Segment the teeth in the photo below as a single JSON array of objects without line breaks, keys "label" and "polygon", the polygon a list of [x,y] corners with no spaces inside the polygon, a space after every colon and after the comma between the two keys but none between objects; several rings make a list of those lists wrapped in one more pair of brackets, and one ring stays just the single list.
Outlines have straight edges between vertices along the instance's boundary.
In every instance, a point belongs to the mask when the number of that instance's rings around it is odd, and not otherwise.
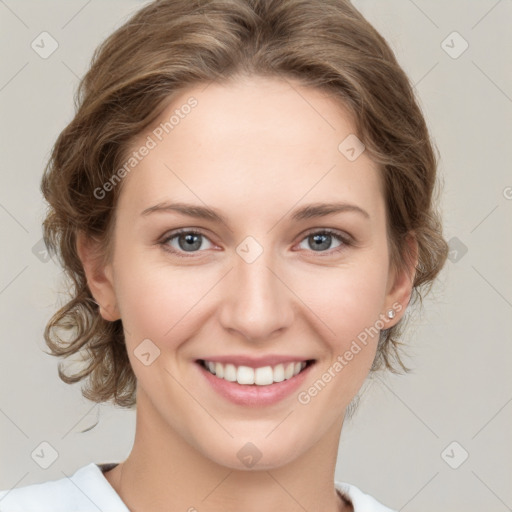
[{"label": "teeth", "polygon": [[250,385],[254,384],[262,386],[284,381],[289,379],[301,372],[306,367],[306,362],[293,362],[285,364],[279,364],[273,367],[269,366],[255,368],[244,366],[236,366],[232,364],[224,364],[216,362],[205,361],[204,365],[210,372],[218,377],[231,382],[237,382],[242,385]]},{"label": "teeth", "polygon": [[224,377],[223,377],[225,380],[233,382],[237,380],[237,372],[236,367],[232,364],[226,364],[224,370]]},{"label": "teeth", "polygon": [[[255,383],[255,374],[254,369],[244,366],[239,366],[237,369],[237,382],[240,384],[245,384],[249,385]],[[219,375],[216,376],[220,377]]]},{"label": "teeth", "polygon": [[283,364],[279,364],[273,368],[273,375],[272,377],[274,382],[280,382],[285,380],[285,373],[284,366]]},{"label": "teeth", "polygon": [[293,375],[295,366],[294,363],[288,363],[286,367],[284,372],[284,376],[285,380],[286,380],[290,379]]}]

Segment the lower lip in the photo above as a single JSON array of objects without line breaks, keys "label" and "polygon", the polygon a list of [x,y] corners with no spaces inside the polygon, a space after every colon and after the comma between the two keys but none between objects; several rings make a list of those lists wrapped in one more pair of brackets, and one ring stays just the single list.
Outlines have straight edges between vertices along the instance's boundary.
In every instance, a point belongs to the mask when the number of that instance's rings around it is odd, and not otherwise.
[{"label": "lower lip", "polygon": [[238,405],[250,406],[254,407],[271,405],[280,401],[291,394],[299,388],[306,378],[314,364],[309,365],[297,375],[287,380],[280,382],[262,386],[258,385],[242,385],[236,382],[231,382],[217,377],[204,368],[201,363],[196,363],[202,374],[215,391],[225,398]]}]

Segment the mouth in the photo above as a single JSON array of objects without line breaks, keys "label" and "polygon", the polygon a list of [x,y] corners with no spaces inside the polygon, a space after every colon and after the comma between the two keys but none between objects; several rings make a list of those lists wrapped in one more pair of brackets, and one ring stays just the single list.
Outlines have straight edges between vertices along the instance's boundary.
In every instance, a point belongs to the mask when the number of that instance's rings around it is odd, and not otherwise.
[{"label": "mouth", "polygon": [[205,370],[210,374],[215,376],[217,379],[238,384],[244,386],[269,386],[292,379],[305,371],[316,362],[314,359],[290,361],[273,365],[258,366],[258,367],[213,361],[203,359],[199,359],[195,361]]}]

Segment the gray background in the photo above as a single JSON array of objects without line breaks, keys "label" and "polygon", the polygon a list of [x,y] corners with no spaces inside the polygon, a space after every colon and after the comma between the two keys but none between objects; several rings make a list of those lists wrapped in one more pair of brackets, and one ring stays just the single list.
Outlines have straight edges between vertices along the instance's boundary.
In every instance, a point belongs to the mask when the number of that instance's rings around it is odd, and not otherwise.
[{"label": "gray background", "polygon": [[[441,156],[440,171],[444,186],[442,201],[446,237],[451,245],[450,260],[407,339],[414,372],[406,376],[383,376],[373,380],[353,420],[344,426],[335,479],[351,482],[397,510],[412,511],[449,510],[453,511],[512,510],[511,455],[512,386],[507,368],[511,366],[512,258],[512,76],[509,57],[512,53],[512,1],[355,0],[355,5],[388,41],[413,82]],[[49,317],[63,299],[60,268],[41,252],[41,223],[46,209],[39,191],[40,177],[54,139],[74,115],[73,94],[96,46],[144,2],[136,1],[28,1],[0,0],[1,42],[0,99],[1,118],[0,231],[2,243],[0,275],[0,315],[3,337],[0,376],[0,490],[64,477],[89,462],[122,461],[129,453],[134,436],[135,412],[89,402],[81,397],[79,385],[69,386],[58,380],[57,359],[45,354],[42,332]],[[48,31],[60,46],[45,60],[30,47],[42,31]],[[45,441],[55,449],[59,457],[45,470],[32,455]],[[464,43],[454,30],[470,45],[460,56]],[[95,429],[80,433],[99,422]]]}]

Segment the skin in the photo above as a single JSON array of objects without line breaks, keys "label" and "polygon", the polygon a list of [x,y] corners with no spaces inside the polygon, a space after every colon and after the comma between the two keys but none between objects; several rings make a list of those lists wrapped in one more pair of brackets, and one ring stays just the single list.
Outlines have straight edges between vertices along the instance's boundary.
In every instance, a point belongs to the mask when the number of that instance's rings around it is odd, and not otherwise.
[{"label": "skin", "polygon": [[[301,86],[298,82],[248,76],[227,84],[197,85],[173,99],[157,121],[134,142],[133,149],[139,148],[157,125],[166,120],[193,95],[199,103],[124,179],[117,209],[113,257],[107,266],[97,265],[97,248],[92,241],[79,237],[78,248],[91,291],[105,320],[123,319],[129,358],[138,380],[136,434],[133,449],[125,461],[104,475],[131,510],[258,511],[262,510],[313,511],[352,510],[335,492],[333,485],[338,446],[345,410],[366,379],[376,351],[377,335],[307,404],[299,403],[296,391],[275,405],[254,408],[234,404],[219,396],[199,374],[195,360],[206,356],[288,354],[317,360],[300,392],[306,390],[350,348],[352,341],[398,303],[403,306],[386,328],[398,323],[410,298],[414,267],[395,273],[389,259],[384,196],[379,170],[365,152],[351,162],[337,149],[340,142],[355,131],[352,120],[339,103],[318,90]],[[170,212],[141,216],[141,211],[165,200],[211,206],[226,217],[226,224]],[[355,204],[367,211],[370,219],[352,211],[297,221],[291,220],[292,211],[306,204],[337,201]],[[178,236],[166,243],[186,257],[169,254],[158,242],[178,228],[196,228],[204,234],[200,248],[188,253],[180,248]],[[309,234],[329,228],[354,237],[354,245],[345,245],[333,237],[318,252]],[[254,238],[264,250],[254,262],[248,264],[235,250],[248,235]],[[143,339],[150,339],[161,353],[148,367],[133,353]],[[249,470],[236,454],[249,441],[263,454],[260,460]]]}]

